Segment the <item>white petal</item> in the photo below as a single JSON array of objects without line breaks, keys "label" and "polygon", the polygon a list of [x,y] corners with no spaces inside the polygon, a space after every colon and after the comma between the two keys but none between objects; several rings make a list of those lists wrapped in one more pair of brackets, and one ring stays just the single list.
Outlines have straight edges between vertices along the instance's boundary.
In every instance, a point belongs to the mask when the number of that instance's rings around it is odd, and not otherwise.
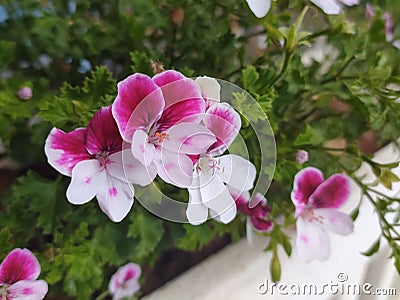
[{"label": "white petal", "polygon": [[203,223],[207,220],[208,214],[208,209],[202,202],[202,200],[199,186],[200,186],[199,182],[199,178],[193,173],[193,181],[192,186],[188,188],[189,196],[189,201],[188,206],[186,211],[186,215],[188,219],[190,224],[194,225],[198,225]]},{"label": "white petal", "polygon": [[263,18],[267,14],[270,9],[271,5],[271,0],[246,0],[250,8],[254,14],[257,18]]},{"label": "white petal", "polygon": [[169,136],[169,139],[165,139],[162,145],[163,149],[165,149],[171,152],[183,154],[190,154],[194,155],[204,153],[216,140],[214,134],[204,126],[199,124],[183,122],[172,126],[168,132]]},{"label": "white petal", "polygon": [[81,162],[76,165],[72,171],[72,179],[67,191],[66,195],[69,202],[73,204],[83,204],[88,202],[96,195],[99,188],[104,185],[106,173],[102,168],[97,160],[93,159],[94,160],[86,160]]},{"label": "white petal", "polygon": [[21,300],[43,300],[48,291],[48,284],[43,280],[21,280],[9,286],[7,290],[11,294],[9,298],[4,299]]},{"label": "white petal", "polygon": [[114,177],[118,178],[119,180],[140,185],[145,186],[151,183],[157,175],[157,171],[155,165],[152,163],[146,167],[135,158],[134,158],[130,149],[126,149],[124,150],[113,154],[109,156],[110,162],[107,166],[107,171]]},{"label": "white petal", "polygon": [[150,165],[154,158],[155,154],[155,148],[153,144],[149,143],[147,133],[141,130],[136,130],[133,135],[132,139],[132,143],[131,147],[133,156],[140,161],[143,165],[147,166]]},{"label": "white petal", "polygon": [[183,154],[179,154],[173,153],[165,150],[160,153],[161,158],[156,164],[158,175],[166,182],[181,188],[186,188],[190,186],[192,182],[193,166],[191,159],[187,156]]},{"label": "white petal", "polygon": [[334,15],[339,14],[341,9],[339,5],[336,0],[309,0],[317,6],[321,8],[326,14],[330,14]]},{"label": "white petal", "polygon": [[229,206],[228,209],[221,213],[217,213],[217,212],[211,209],[210,210],[210,214],[212,218],[219,222],[221,222],[225,224],[227,224],[233,220],[236,216],[237,212],[237,208],[236,205],[231,205],[233,206]]},{"label": "white petal", "polygon": [[337,234],[346,236],[353,232],[354,225],[349,215],[346,214],[335,209],[329,208],[323,208],[319,209],[314,209],[314,216],[321,220],[321,226],[326,229]]},{"label": "white petal", "polygon": [[240,194],[251,189],[253,187],[256,175],[256,170],[253,164],[247,160],[235,154],[225,155],[218,158],[220,162],[218,174],[224,182],[236,189]]},{"label": "white petal", "polygon": [[134,200],[133,188],[127,183],[119,180],[115,178],[108,174],[106,182],[101,188],[97,195],[97,199],[101,209],[112,221],[116,222],[120,222],[129,212],[133,204]]},{"label": "white petal", "polygon": [[[230,194],[227,188],[221,179],[210,171],[201,170],[199,178],[201,187],[200,188],[203,204],[215,212],[213,213],[214,217],[218,214],[220,221],[226,224],[233,220],[236,215],[236,205],[233,198]],[[224,214],[225,212],[229,212],[228,214]]]},{"label": "white petal", "polygon": [[220,94],[221,88],[217,80],[213,78],[205,76],[201,77],[198,77],[195,81],[200,87],[203,97],[204,97],[208,100],[217,101],[215,102],[220,102]]},{"label": "white petal", "polygon": [[313,222],[310,222],[306,219],[299,217],[296,224],[297,226],[297,235],[296,239],[297,249],[299,257],[305,261],[310,261],[316,259],[321,260],[325,260],[329,257],[330,253],[330,246],[329,239],[327,234],[321,227],[317,225]]},{"label": "white petal", "polygon": [[348,6],[350,6],[357,5],[361,3],[361,0],[339,0],[339,1]]}]

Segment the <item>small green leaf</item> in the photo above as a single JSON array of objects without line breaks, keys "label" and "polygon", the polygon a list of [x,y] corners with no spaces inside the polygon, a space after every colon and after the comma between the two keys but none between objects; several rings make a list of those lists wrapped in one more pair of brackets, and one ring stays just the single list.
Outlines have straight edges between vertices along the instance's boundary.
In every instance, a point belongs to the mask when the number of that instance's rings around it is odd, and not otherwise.
[{"label": "small green leaf", "polygon": [[368,256],[368,257],[373,255],[374,254],[379,250],[380,246],[380,236],[369,249],[363,252],[360,253],[364,255],[364,256]]}]

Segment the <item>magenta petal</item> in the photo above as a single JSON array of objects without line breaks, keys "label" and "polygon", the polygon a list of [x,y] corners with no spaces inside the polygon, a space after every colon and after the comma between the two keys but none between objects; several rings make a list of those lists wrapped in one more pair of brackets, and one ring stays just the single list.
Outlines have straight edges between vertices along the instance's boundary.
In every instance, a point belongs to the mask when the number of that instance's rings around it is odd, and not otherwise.
[{"label": "magenta petal", "polygon": [[49,164],[59,172],[64,175],[71,176],[72,169],[81,161],[92,158],[86,150],[85,141],[86,128],[79,128],[73,131],[66,133],[56,128],[53,128],[46,139],[45,148],[45,152]]},{"label": "magenta petal", "polygon": [[154,76],[153,79],[154,83],[158,86],[161,87],[171,83],[177,81],[184,79],[187,79],[184,75],[177,71],[173,70],[168,70]]},{"label": "magenta petal", "polygon": [[89,153],[94,154],[105,151],[111,154],[122,150],[122,139],[119,133],[117,125],[112,115],[111,106],[107,106],[109,107],[104,107],[97,111],[88,125],[86,133],[86,146]]},{"label": "magenta petal", "polygon": [[272,228],[273,223],[269,220],[264,220],[266,219],[250,216],[250,220],[253,226],[257,231],[264,232],[270,231]]},{"label": "magenta petal", "polygon": [[313,207],[318,208],[338,208],[342,206],[348,199],[350,195],[350,186],[349,179],[345,175],[339,174],[335,174],[329,178],[324,182],[317,187],[310,197],[310,203]]},{"label": "magenta petal", "polygon": [[201,94],[199,86],[192,80],[185,77],[177,71],[167,71],[157,75],[153,78],[154,82],[161,88],[165,102],[165,108],[161,118],[156,122],[159,124],[158,131],[164,131],[179,122],[200,122],[202,115],[205,111],[205,102]]},{"label": "magenta petal", "polygon": [[241,126],[241,121],[240,116],[229,104],[225,103],[216,103],[208,109],[204,118],[205,126],[215,134],[217,140],[209,149],[208,153],[215,155],[219,155],[223,153],[231,144],[238,134]]},{"label": "magenta petal", "polygon": [[0,266],[0,283],[12,284],[18,281],[23,280],[36,280],[40,273],[40,265],[38,261],[31,251],[27,249],[22,249],[16,248],[9,253]]},{"label": "magenta petal", "polygon": [[150,77],[142,74],[135,74],[118,83],[118,94],[112,106],[112,113],[115,119],[123,139],[130,142],[134,131],[139,128],[143,130],[148,129],[161,114],[165,104],[161,90],[153,81]]},{"label": "magenta petal", "polygon": [[298,172],[295,176],[294,179],[293,189],[291,195],[292,200],[296,207],[296,214],[299,215],[306,204],[308,204],[310,196],[323,181],[324,180],[323,175],[321,171],[315,168],[307,167]]},{"label": "magenta petal", "polygon": [[11,285],[7,289],[11,296],[11,299],[16,300],[43,300],[48,291],[48,287],[47,283],[43,280],[32,281],[30,280],[21,280],[16,283]]}]

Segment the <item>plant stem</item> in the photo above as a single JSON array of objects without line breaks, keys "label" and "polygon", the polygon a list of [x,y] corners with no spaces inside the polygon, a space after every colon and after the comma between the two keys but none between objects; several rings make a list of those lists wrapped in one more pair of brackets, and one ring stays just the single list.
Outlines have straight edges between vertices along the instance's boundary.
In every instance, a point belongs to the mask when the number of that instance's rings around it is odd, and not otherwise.
[{"label": "plant stem", "polygon": [[101,294],[94,299],[96,300],[101,300],[105,299],[108,295],[108,291],[107,290],[105,291]]}]

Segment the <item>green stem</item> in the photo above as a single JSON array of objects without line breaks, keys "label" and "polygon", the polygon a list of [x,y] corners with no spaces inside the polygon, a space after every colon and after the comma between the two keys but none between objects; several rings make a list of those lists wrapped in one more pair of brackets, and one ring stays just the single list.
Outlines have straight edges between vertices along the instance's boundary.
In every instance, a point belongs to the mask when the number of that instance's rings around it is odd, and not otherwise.
[{"label": "green stem", "polygon": [[108,295],[108,291],[107,290],[105,291],[101,294],[94,299],[96,300],[101,300],[105,299]]}]

